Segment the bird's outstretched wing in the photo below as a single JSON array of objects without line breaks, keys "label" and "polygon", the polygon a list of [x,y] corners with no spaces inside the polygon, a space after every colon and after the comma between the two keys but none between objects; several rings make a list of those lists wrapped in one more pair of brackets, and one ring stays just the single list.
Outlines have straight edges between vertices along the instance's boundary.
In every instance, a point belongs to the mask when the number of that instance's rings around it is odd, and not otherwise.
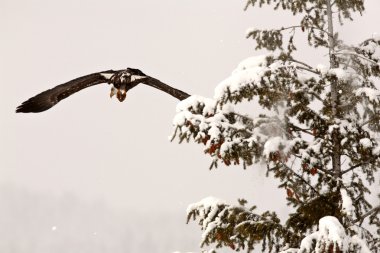
[{"label": "bird's outstretched wing", "polygon": [[91,74],[81,77],[75,79],[45,91],[27,100],[17,107],[16,112],[28,113],[32,112],[34,113],[41,112],[47,110],[55,105],[60,101],[77,92],[85,88],[102,83],[106,83],[109,79],[107,74],[111,75],[116,72],[111,70],[105,71]]},{"label": "bird's outstretched wing", "polygon": [[110,96],[117,95],[118,101],[124,101],[127,91],[133,88],[138,84],[143,83],[167,93],[180,100],[182,100],[190,96],[190,95],[182,91],[172,87],[152,77],[146,75],[138,69],[129,68],[121,70],[111,70],[95,73],[80,77],[45,91],[27,100],[17,107],[16,112],[29,113],[35,113],[42,112],[49,109],[55,105],[60,101],[77,92],[85,88],[102,83],[108,83],[113,85]]}]

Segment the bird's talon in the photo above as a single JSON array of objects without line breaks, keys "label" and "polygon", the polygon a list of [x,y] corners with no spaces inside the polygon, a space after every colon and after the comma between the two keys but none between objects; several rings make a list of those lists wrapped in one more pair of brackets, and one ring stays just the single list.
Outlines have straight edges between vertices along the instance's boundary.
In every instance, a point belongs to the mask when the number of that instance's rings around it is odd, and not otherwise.
[{"label": "bird's talon", "polygon": [[117,92],[117,88],[116,90],[113,86],[111,89],[110,96],[111,99]]}]

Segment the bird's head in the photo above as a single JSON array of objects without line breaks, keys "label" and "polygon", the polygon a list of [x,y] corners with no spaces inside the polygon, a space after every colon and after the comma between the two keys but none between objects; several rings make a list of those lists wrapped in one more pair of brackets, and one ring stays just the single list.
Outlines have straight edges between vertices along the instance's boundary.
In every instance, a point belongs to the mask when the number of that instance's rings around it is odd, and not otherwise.
[{"label": "bird's head", "polygon": [[109,81],[113,86],[111,89],[110,97],[112,98],[115,94],[118,99],[121,102],[125,100],[127,91],[131,89],[140,83],[142,83],[148,76],[146,75],[141,71],[138,69],[129,68],[122,70],[118,71],[111,76],[109,80]]}]

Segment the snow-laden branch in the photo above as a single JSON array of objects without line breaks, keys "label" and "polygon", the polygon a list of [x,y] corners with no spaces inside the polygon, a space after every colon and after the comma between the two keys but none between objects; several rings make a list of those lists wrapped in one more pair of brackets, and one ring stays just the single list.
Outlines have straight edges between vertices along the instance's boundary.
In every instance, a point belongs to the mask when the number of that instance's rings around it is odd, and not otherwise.
[{"label": "snow-laden branch", "polygon": [[348,252],[367,253],[371,252],[367,245],[363,239],[356,235],[353,236],[347,235],[343,226],[336,217],[330,216],[325,216],[319,220],[318,231],[312,233],[306,236],[301,242],[299,249],[291,248],[282,249],[281,253],[294,253],[313,252],[317,253],[330,252]]}]

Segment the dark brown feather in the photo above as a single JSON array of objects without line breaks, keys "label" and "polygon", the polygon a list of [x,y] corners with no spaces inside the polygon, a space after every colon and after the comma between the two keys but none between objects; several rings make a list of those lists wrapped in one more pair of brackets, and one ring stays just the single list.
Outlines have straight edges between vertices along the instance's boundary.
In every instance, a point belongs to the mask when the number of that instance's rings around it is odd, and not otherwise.
[{"label": "dark brown feather", "polygon": [[170,86],[164,83],[159,80],[149,76],[146,77],[148,78],[144,80],[144,83],[149,86],[153,87],[162,91],[182,101],[190,96],[189,94],[180,90]]},{"label": "dark brown feather", "polygon": [[105,83],[109,81],[103,74],[112,74],[117,71],[110,70],[108,71],[100,72],[91,74],[81,77],[75,79],[63,84],[57,86],[51,89],[45,91],[27,100],[17,107],[16,112],[29,113],[34,113],[41,112],[47,110],[55,105],[60,101],[77,92],[85,88],[102,83]]}]

